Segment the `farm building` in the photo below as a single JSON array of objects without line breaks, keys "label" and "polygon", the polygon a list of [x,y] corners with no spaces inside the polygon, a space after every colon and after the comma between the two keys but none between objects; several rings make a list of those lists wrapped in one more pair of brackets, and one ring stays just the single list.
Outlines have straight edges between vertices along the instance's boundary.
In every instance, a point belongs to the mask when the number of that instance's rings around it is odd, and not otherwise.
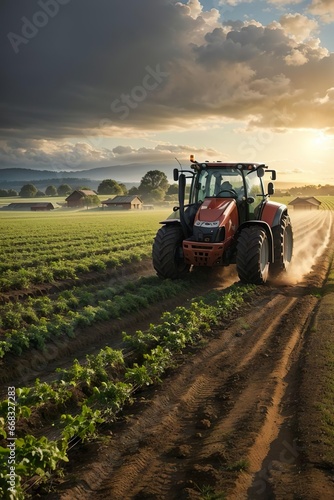
[{"label": "farm building", "polygon": [[107,208],[111,209],[136,210],[143,208],[143,203],[141,199],[135,195],[130,196],[117,196],[113,198],[109,198],[108,200],[102,201],[102,205]]},{"label": "farm building", "polygon": [[288,204],[288,205],[293,206],[294,209],[318,210],[321,204],[321,202],[314,197],[297,197]]},{"label": "farm building", "polygon": [[31,211],[48,211],[52,210],[56,208],[60,208],[60,205],[56,204],[58,203],[44,202],[39,202],[32,205],[31,206]]},{"label": "farm building", "polygon": [[29,210],[30,211],[48,211],[56,209],[61,207],[57,203],[47,202],[35,202],[31,201],[33,202],[15,202],[3,207],[2,210],[6,210],[25,211]]},{"label": "farm building", "polygon": [[65,200],[67,203],[67,207],[85,207],[87,203],[87,198],[93,196],[97,196],[95,191],[91,190],[86,190],[82,189],[84,190],[76,190],[71,193]]}]

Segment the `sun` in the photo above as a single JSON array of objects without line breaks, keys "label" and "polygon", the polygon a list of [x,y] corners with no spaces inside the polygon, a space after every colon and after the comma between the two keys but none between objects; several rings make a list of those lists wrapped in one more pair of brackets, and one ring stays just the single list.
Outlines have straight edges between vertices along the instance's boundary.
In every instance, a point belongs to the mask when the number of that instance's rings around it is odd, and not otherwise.
[{"label": "sun", "polygon": [[316,132],[316,136],[314,137],[312,141],[314,145],[319,146],[328,146],[332,140],[331,136],[320,130]]}]

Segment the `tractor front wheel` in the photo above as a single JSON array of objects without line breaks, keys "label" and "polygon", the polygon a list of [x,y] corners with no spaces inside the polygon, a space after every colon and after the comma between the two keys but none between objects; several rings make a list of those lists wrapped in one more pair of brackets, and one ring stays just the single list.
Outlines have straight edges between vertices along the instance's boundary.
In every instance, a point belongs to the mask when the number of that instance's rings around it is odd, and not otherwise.
[{"label": "tractor front wheel", "polygon": [[257,284],[262,284],[267,281],[269,269],[269,244],[266,231],[261,226],[249,226],[242,230],[238,238],[236,263],[238,275],[242,283]]},{"label": "tractor front wheel", "polygon": [[153,265],[159,277],[164,278],[176,279],[182,277],[189,272],[190,266],[184,262],[182,254],[182,242],[184,237],[182,229],[179,224],[167,224],[159,229],[154,240],[152,252],[153,261]]}]

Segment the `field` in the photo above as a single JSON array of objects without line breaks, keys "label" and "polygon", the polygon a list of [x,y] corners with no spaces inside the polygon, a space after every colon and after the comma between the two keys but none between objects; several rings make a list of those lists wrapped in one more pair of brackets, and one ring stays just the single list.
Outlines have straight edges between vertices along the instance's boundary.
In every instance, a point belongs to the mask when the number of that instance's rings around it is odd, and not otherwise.
[{"label": "field", "polygon": [[[334,197],[321,197],[322,210],[304,213],[291,211],[295,244],[293,262],[286,276],[259,287],[239,284],[234,266],[217,270],[194,270],[185,280],[159,280],[151,265],[151,246],[160,221],[169,215],[169,209],[137,213],[119,213],[90,210],[43,213],[0,213],[0,229],[3,236],[0,245],[0,377],[2,382],[0,424],[1,443],[0,498],[97,499],[303,499],[334,498],[334,422],[333,418],[334,344],[332,339],[334,304],[333,231]],[[8,469],[11,458],[15,460],[15,474]]]}]

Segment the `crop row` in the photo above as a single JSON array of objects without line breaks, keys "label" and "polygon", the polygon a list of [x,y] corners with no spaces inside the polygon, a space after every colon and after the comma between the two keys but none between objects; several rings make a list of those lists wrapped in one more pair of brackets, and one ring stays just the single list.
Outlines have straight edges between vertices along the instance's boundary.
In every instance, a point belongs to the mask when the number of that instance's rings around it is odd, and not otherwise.
[{"label": "crop row", "polygon": [[120,250],[117,252],[110,252],[104,255],[93,255],[73,261],[68,261],[65,259],[39,265],[27,269],[23,268],[16,270],[8,270],[4,275],[0,277],[0,291],[19,290],[28,288],[35,284],[52,283],[58,280],[71,279],[75,280],[82,274],[94,271],[97,272],[102,272],[108,269],[113,269],[131,263],[138,262],[151,254],[152,243],[150,242],[142,246],[136,247],[132,246],[129,250]]},{"label": "crop row", "polygon": [[[172,312],[164,313],[159,324],[151,325],[147,332],[138,331],[134,337],[124,334],[124,339],[132,349],[134,348],[138,356],[125,359],[123,353],[107,347],[94,356],[87,356],[85,365],[75,361],[69,370],[59,370],[59,378],[51,384],[36,382],[34,387],[20,388],[17,392],[17,407],[18,425],[22,419],[28,423],[34,414],[44,407],[51,404],[61,410],[70,402],[77,401],[77,410],[57,416],[51,425],[57,425],[55,436],[51,441],[44,436],[40,438],[24,432],[16,438],[17,481],[14,499],[23,499],[31,485],[30,478],[48,479],[54,470],[59,469],[59,463],[69,461],[68,451],[75,442],[88,440],[96,435],[100,426],[113,421],[126,402],[130,402],[138,388],[151,384],[159,380],[166,369],[174,363],[174,354],[181,352],[184,347],[197,341],[211,331],[211,327],[229,316],[232,311],[238,309],[243,302],[244,295],[249,294],[253,287],[237,285],[230,288],[229,292],[212,294],[206,302],[202,299],[194,300],[188,308],[178,307]],[[0,449],[1,460],[0,471],[0,493],[3,498],[9,498],[7,484],[8,473],[6,468],[10,450],[3,445]],[[1,405],[0,435],[6,437],[5,413],[8,401],[4,400]]]},{"label": "crop row", "polygon": [[117,241],[111,241],[108,245],[105,241],[101,246],[97,241],[88,248],[86,245],[68,246],[64,243],[62,249],[47,248],[41,249],[37,252],[29,252],[28,256],[24,251],[13,256],[7,255],[6,262],[0,263],[0,272],[4,272],[10,270],[20,270],[24,265],[24,268],[38,266],[44,263],[48,265],[54,262],[63,261],[66,257],[66,261],[77,261],[85,258],[101,256],[101,258],[105,258],[114,253],[124,250],[128,250],[144,247],[152,243],[152,236],[137,237],[133,236],[127,239],[120,239]]},{"label": "crop row", "polygon": [[47,296],[41,297],[29,297],[25,301],[14,303],[10,302],[0,306],[0,327],[2,334],[0,344],[0,358],[9,353],[19,355],[24,351],[32,347],[43,350],[48,339],[57,339],[63,337],[74,337],[78,328],[90,326],[96,323],[120,318],[126,314],[135,312],[146,308],[152,304],[180,294],[190,284],[185,281],[162,281],[155,277],[150,277],[114,286],[107,286],[100,289],[84,286],[66,290],[51,298]]},{"label": "crop row", "polygon": [[150,255],[153,238],[158,226],[159,219],[164,218],[160,211],[153,214],[143,213],[75,214],[61,214],[56,216],[36,217],[32,214],[19,219],[9,215],[0,214],[0,230],[6,237],[0,241],[0,291],[19,290],[30,287],[35,284],[50,283],[59,280],[76,278],[80,275],[93,271],[102,271],[132,262],[140,260],[144,257]]},{"label": "crop row", "polygon": [[321,200],[321,204],[320,209],[324,210],[328,210],[333,211],[334,209],[334,197],[327,197],[329,198],[322,197]]}]

